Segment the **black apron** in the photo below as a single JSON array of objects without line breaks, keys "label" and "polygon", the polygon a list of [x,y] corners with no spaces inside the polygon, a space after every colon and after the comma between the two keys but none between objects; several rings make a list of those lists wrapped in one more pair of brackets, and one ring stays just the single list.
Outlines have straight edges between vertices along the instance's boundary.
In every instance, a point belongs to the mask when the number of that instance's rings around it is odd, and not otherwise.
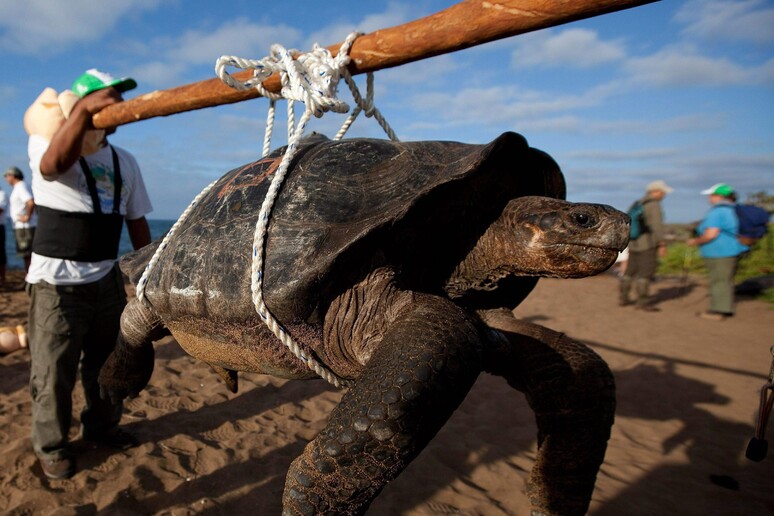
[{"label": "black apron", "polygon": [[33,253],[44,256],[77,261],[94,262],[117,258],[123,222],[123,216],[119,213],[122,184],[122,180],[117,152],[111,147],[114,170],[114,195],[112,212],[107,214],[102,213],[96,186],[96,182],[85,159],[81,157],[79,162],[84,173],[95,213],[68,212],[38,205],[38,224],[33,243]]}]

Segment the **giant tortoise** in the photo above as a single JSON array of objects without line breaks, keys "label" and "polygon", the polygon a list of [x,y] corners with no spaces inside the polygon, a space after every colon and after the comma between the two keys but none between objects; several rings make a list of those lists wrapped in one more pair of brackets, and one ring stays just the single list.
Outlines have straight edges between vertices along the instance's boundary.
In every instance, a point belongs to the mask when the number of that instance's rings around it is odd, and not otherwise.
[{"label": "giant tortoise", "polygon": [[[318,135],[304,140],[290,165],[268,225],[262,294],[270,311],[303,351],[348,386],[326,426],[293,462],[287,475],[283,499],[284,514],[362,514],[383,488],[417,456],[457,408],[482,370],[502,377],[527,397],[538,423],[538,454],[527,487],[533,514],[583,514],[587,509],[612,425],[615,400],[612,376],[603,360],[585,346],[549,329],[514,318],[511,311],[534,287],[539,277],[578,278],[606,271],[628,242],[629,217],[609,206],[566,202],[564,177],[555,162],[516,133],[505,133],[486,146],[436,141],[402,143],[371,139],[332,141]],[[138,394],[148,383],[154,363],[153,342],[170,332],[189,354],[211,364],[236,391],[236,371],[258,372],[295,380],[317,376],[268,330],[251,299],[252,240],[260,206],[283,149],[225,174],[195,206],[171,237],[147,277],[145,303],[134,298],[123,313],[117,346],[100,374],[100,384],[115,400]],[[121,268],[136,284],[160,242],[156,242],[123,258]]]}]

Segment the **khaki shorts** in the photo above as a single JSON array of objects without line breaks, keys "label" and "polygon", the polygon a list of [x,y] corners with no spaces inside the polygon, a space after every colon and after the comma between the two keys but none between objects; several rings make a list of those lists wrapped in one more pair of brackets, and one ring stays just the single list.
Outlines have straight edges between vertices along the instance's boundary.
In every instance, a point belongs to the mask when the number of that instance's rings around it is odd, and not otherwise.
[{"label": "khaki shorts", "polygon": [[17,255],[21,257],[29,257],[32,253],[32,245],[36,228],[17,228],[15,231],[15,235]]}]

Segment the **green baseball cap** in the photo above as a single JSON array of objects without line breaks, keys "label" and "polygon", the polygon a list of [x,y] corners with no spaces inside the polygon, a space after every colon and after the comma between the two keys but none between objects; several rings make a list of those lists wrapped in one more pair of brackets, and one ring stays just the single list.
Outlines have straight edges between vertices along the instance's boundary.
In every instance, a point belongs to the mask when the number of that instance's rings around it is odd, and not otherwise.
[{"label": "green baseball cap", "polygon": [[718,195],[724,197],[730,197],[734,192],[733,188],[727,184],[723,183],[718,183],[705,190],[701,191],[701,195]]},{"label": "green baseball cap", "polygon": [[72,87],[73,92],[79,97],[82,98],[95,91],[106,88],[113,87],[122,92],[128,91],[137,87],[137,83],[134,79],[126,77],[122,78],[116,78],[108,73],[95,69],[90,69],[75,80]]}]

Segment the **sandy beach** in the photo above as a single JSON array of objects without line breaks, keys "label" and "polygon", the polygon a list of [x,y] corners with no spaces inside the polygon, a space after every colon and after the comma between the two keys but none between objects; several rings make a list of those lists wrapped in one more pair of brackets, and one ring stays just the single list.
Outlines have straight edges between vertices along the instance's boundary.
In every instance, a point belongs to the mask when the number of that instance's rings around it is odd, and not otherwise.
[{"label": "sandy beach", "polygon": [[[774,344],[774,308],[762,302],[739,298],[737,317],[723,322],[704,321],[694,315],[707,307],[707,289],[702,277],[684,284],[679,278],[660,278],[653,289],[661,312],[647,313],[617,306],[617,280],[612,273],[581,280],[543,280],[515,313],[518,317],[561,331],[588,344],[608,362],[616,377],[618,409],[605,461],[599,475],[589,513],[595,515],[774,515],[774,450],[759,464],[746,459],[743,452],[753,434],[760,389],[765,384],[771,363],[770,346]],[[186,355],[171,337],[156,345],[156,367],[148,389],[126,404],[123,425],[141,440],[141,446],[124,452],[90,446],[77,440],[77,416],[72,429],[79,470],[71,480],[50,481],[44,477],[30,447],[29,355],[24,349],[0,358],[0,513],[15,515],[94,515],[280,514],[284,476],[291,461],[320,430],[342,394],[321,380],[288,382],[257,374],[240,374],[240,391],[233,395],[207,365]],[[535,456],[535,424],[523,396],[498,378],[482,375],[458,411],[414,463],[377,498],[368,515],[526,515],[525,479]],[[11,271],[9,284],[0,290],[0,325],[26,322],[27,299],[19,271]],[[84,400],[78,387],[75,398],[76,416]],[[774,422],[766,437],[774,442]]]}]

